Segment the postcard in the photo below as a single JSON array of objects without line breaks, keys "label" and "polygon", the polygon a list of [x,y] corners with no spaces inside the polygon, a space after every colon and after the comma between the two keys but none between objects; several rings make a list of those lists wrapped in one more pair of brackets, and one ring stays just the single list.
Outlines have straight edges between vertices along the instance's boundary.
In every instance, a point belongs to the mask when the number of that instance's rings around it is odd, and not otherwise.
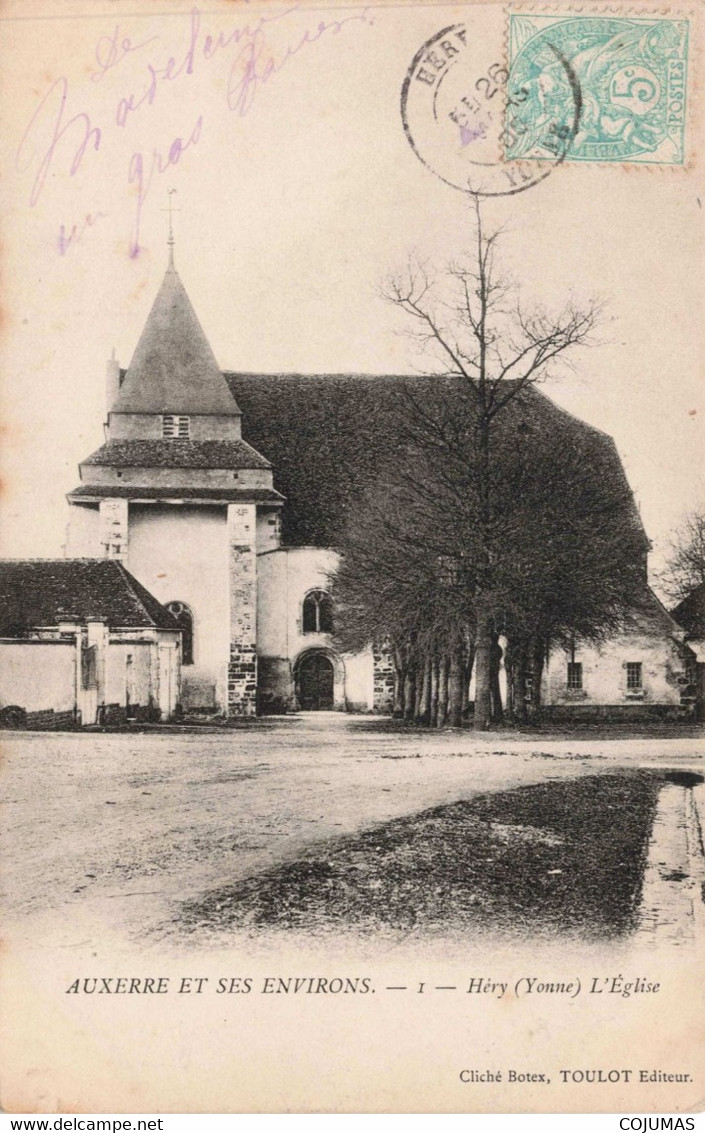
[{"label": "postcard", "polygon": [[2,461],[0,704],[3,815],[2,1106],[11,1113],[471,1112],[671,1112],[680,1129],[703,1104],[705,572],[703,561],[703,10],[689,4],[255,0],[2,0]]}]

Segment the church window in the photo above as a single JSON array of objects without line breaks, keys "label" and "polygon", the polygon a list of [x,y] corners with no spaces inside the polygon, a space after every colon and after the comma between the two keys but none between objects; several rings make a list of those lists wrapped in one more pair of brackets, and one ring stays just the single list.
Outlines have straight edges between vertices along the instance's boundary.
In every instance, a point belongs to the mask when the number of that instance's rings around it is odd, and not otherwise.
[{"label": "church window", "polygon": [[178,601],[173,601],[166,604],[166,608],[173,616],[182,632],[182,665],[193,665],[194,659],[193,642],[194,638],[193,629],[193,615],[191,610],[185,603]]},{"label": "church window", "polygon": [[573,690],[578,690],[582,689],[583,685],[582,662],[568,662],[567,671],[567,688]]},{"label": "church window", "polygon": [[642,689],[642,666],[641,662],[626,662],[627,689],[633,691]]},{"label": "church window", "polygon": [[188,439],[190,436],[190,418],[187,416],[163,415],[163,437],[168,438],[177,438]]},{"label": "church window", "polygon": [[315,590],[306,595],[303,605],[303,633],[332,633],[333,623],[332,602],[330,597],[325,591]]}]

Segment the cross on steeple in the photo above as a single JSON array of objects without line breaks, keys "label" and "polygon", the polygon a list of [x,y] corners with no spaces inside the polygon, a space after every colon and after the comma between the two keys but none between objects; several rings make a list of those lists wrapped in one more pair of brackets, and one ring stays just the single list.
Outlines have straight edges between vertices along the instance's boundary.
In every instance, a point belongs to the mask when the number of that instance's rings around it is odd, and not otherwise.
[{"label": "cross on steeple", "polygon": [[172,204],[172,195],[178,191],[174,187],[168,190],[168,208],[160,211],[167,211],[169,215],[169,234],[167,242],[169,249],[169,269],[174,269],[174,245],[175,243],[173,231],[173,212],[181,211]]}]

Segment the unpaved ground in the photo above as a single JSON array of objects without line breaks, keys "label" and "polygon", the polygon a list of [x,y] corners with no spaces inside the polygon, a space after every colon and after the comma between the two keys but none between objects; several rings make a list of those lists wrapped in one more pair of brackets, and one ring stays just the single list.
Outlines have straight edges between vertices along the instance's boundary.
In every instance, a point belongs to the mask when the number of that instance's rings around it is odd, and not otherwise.
[{"label": "unpaved ground", "polygon": [[559,936],[594,941],[618,939],[634,932],[651,827],[661,790],[683,790],[663,777],[690,773],[623,770],[495,791],[393,820],[369,830],[316,843],[294,860],[182,906],[181,927],[202,932],[205,924],[257,934],[269,929],[285,933],[304,931],[317,937],[350,933],[359,938],[372,936],[396,942],[440,936],[476,941],[480,935],[499,934],[504,940]]},{"label": "unpaved ground", "polygon": [[369,828],[384,821],[490,791],[611,770],[619,766],[703,767],[703,742],[694,738],[586,739],[508,738],[500,734],[477,739],[467,732],[393,732],[366,718],[319,714],[263,723],[248,729],[160,734],[7,734],[2,737],[5,757],[3,777],[4,820],[2,865],[6,933],[29,944],[51,937],[58,943],[88,945],[103,938],[107,927],[120,938],[145,939],[156,927],[178,919],[181,903],[291,860],[316,841]]}]

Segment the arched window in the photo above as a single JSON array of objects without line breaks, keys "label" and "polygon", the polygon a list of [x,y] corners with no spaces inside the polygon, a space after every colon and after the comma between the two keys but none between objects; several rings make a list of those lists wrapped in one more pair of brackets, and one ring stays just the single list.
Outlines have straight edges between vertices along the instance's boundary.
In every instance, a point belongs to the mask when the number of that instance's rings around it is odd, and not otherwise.
[{"label": "arched window", "polygon": [[193,614],[188,605],[179,601],[173,601],[166,604],[166,608],[173,616],[182,632],[182,665],[193,665]]},{"label": "arched window", "polygon": [[333,623],[332,602],[330,597],[325,591],[315,590],[306,595],[303,604],[303,633],[331,633],[333,629]]}]

